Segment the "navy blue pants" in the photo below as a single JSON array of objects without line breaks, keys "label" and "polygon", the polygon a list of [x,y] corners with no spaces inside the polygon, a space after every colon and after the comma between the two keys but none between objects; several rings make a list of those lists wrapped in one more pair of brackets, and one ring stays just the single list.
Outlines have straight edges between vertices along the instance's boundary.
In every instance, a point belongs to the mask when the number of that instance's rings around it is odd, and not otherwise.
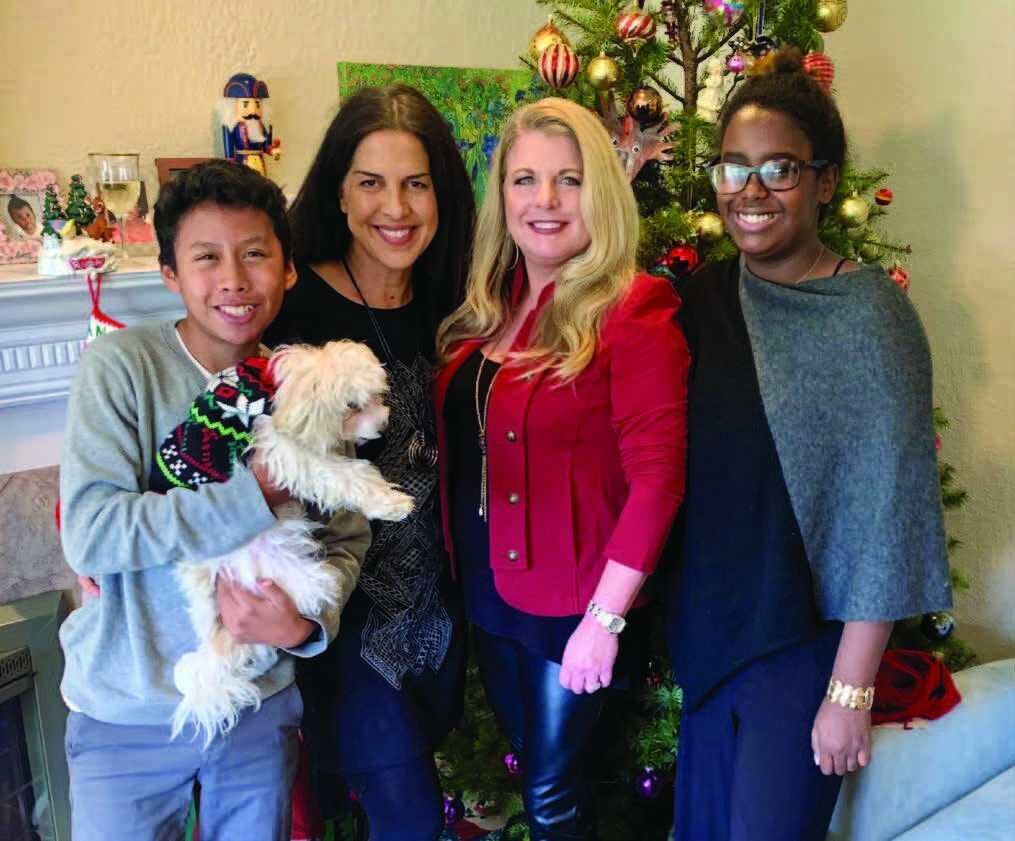
[{"label": "navy blue pants", "polygon": [[528,820],[531,841],[591,841],[594,837],[594,818],[587,776],[590,749],[594,749],[594,736],[608,690],[577,695],[559,684],[560,664],[544,659],[514,640],[475,629],[479,668],[485,691],[499,725],[507,734],[522,763],[523,799]]},{"label": "navy blue pants", "polygon": [[835,625],[811,640],[796,644],[748,664],[717,688],[697,708],[684,711],[681,723],[675,792],[675,841],[824,841],[841,784],[841,776],[824,776],[814,763],[810,736],[813,723],[827,686],[841,634],[841,625]]}]

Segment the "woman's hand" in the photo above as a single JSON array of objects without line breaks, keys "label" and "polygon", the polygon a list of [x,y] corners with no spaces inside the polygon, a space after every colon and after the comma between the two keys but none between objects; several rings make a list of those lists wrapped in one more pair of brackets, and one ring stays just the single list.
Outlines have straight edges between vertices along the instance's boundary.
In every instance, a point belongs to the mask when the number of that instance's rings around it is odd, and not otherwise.
[{"label": "woman's hand", "polygon": [[270,580],[258,581],[259,593],[253,593],[221,576],[216,580],[216,599],[222,623],[239,644],[265,644],[280,648],[293,649],[305,642],[317,626],[300,615],[288,594]]},{"label": "woman's hand", "polygon": [[595,692],[611,683],[614,663],[618,654],[619,644],[617,635],[611,634],[590,615],[585,614],[565,647],[559,679],[562,686],[577,694]]},{"label": "woman's hand", "polygon": [[811,740],[815,763],[827,777],[833,773],[841,776],[869,764],[871,753],[870,737],[871,721],[869,711],[851,710],[825,699],[819,708],[812,731]]}]

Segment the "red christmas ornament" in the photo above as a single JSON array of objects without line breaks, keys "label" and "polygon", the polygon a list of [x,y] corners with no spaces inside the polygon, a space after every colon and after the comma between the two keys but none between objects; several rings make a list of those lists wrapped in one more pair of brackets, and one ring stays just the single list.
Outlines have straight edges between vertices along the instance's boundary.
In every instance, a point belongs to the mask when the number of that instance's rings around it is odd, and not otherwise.
[{"label": "red christmas ornament", "polygon": [[643,40],[650,38],[655,32],[656,26],[655,20],[652,15],[641,11],[633,11],[620,14],[615,21],[615,30],[618,36],[624,41]]},{"label": "red christmas ornament", "polygon": [[673,280],[689,275],[697,266],[701,260],[695,247],[685,244],[673,247],[652,267],[651,273]]},{"label": "red christmas ornament", "polygon": [[900,287],[904,292],[908,292],[910,284],[909,275],[907,271],[899,264],[895,264],[888,272],[888,277]]},{"label": "red christmas ornament", "polygon": [[894,196],[892,190],[886,187],[884,187],[877,190],[874,197],[876,203],[881,206],[886,206],[892,203]]},{"label": "red christmas ornament", "polygon": [[830,92],[834,76],[834,65],[826,54],[811,51],[802,58],[802,65],[805,71],[815,79],[826,91]]},{"label": "red christmas ornament", "polygon": [[576,77],[580,68],[580,63],[577,55],[572,47],[563,43],[554,43],[544,49],[539,58],[538,69],[539,74],[546,84],[555,89],[561,89],[570,85]]}]

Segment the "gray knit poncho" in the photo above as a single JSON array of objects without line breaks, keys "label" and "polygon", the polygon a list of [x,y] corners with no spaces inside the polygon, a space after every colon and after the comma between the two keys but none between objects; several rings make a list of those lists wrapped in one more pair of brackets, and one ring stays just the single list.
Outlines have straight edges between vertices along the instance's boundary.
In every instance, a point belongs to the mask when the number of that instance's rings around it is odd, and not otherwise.
[{"label": "gray knit poncho", "polygon": [[812,571],[817,607],[823,619],[886,621],[949,607],[951,595],[932,420],[932,376],[928,341],[914,309],[904,293],[878,269],[866,268],[789,287],[756,278],[741,264],[740,297],[755,360],[764,407]]}]

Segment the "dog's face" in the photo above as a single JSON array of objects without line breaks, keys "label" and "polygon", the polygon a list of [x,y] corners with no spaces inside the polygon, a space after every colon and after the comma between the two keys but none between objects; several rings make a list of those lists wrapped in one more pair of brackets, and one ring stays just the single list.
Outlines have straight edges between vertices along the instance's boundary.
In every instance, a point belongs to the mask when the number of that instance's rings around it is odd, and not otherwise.
[{"label": "dog's face", "polygon": [[386,374],[378,359],[365,345],[349,341],[333,341],[319,348],[301,345],[282,348],[271,359],[271,369],[277,388],[273,401],[273,423],[277,429],[316,451],[324,451],[338,446],[340,442],[370,440],[379,436],[387,424],[389,411],[382,401],[388,389]]}]

